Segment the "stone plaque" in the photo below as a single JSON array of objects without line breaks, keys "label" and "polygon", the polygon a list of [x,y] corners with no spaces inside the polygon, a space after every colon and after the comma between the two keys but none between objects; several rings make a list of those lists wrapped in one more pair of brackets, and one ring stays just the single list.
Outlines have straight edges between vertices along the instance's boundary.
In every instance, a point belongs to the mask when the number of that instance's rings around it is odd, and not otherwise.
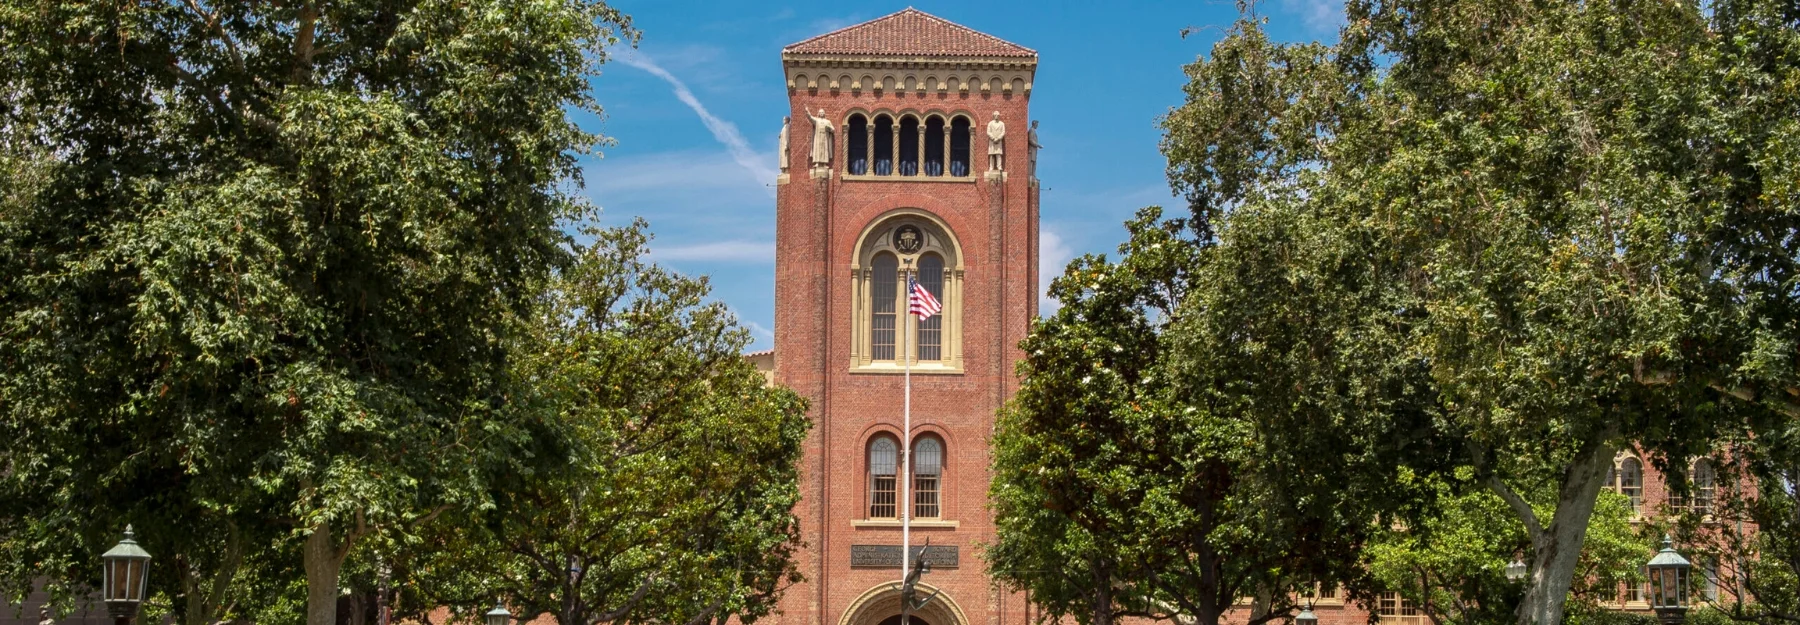
[{"label": "stone plaque", "polygon": [[[902,551],[899,545],[851,545],[851,566],[856,567],[883,568],[900,568]],[[959,564],[959,552],[957,546],[927,546],[919,560],[927,562],[934,568],[957,568]],[[915,553],[920,548],[914,546]]]}]

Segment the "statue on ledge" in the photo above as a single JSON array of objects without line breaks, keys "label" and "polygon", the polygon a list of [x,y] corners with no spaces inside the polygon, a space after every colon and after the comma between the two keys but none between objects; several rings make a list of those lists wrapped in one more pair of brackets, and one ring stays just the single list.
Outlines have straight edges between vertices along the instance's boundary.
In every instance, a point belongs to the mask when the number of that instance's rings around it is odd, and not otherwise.
[{"label": "statue on ledge", "polygon": [[1004,171],[1004,140],[1006,132],[1005,124],[1000,119],[1000,112],[994,111],[991,121],[987,125],[986,133],[989,140],[988,149],[989,171]]},{"label": "statue on ledge", "polygon": [[835,129],[834,125],[825,116],[825,109],[821,108],[816,115],[808,114],[813,126],[813,133],[810,162],[813,167],[829,166],[833,152],[833,136]]}]

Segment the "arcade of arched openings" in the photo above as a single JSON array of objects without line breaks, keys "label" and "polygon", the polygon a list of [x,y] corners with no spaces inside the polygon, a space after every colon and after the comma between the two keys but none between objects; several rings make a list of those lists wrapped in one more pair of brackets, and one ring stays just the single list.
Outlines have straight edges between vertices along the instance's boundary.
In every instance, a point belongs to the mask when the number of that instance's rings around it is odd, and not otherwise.
[{"label": "arcade of arched openings", "polygon": [[944,178],[967,178],[971,176],[971,118],[963,113],[873,113],[854,112],[844,121],[846,174],[853,176]]}]

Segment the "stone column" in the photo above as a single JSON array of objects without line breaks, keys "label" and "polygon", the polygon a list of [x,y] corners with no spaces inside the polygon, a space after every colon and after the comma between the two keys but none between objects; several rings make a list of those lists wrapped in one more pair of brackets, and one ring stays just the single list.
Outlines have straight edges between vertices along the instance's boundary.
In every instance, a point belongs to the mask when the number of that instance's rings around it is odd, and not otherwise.
[{"label": "stone column", "polygon": [[927,175],[926,166],[927,161],[925,152],[927,129],[925,123],[920,123],[917,128],[917,143],[915,152],[917,161],[917,170],[915,175],[923,176]]},{"label": "stone column", "polygon": [[951,168],[951,140],[953,128],[948,118],[943,128],[942,157],[942,170],[940,175],[944,176],[948,176],[952,175]]},{"label": "stone column", "polygon": [[865,142],[865,147],[864,154],[865,166],[864,175],[875,175],[875,164],[873,160],[873,144],[875,137],[875,125],[871,116],[868,123],[865,126],[867,138]]},{"label": "stone column", "polygon": [[890,175],[898,176],[900,173],[900,164],[898,160],[898,149],[901,133],[901,128],[898,118],[894,118],[891,127],[892,139],[890,143],[890,162],[891,164]]}]

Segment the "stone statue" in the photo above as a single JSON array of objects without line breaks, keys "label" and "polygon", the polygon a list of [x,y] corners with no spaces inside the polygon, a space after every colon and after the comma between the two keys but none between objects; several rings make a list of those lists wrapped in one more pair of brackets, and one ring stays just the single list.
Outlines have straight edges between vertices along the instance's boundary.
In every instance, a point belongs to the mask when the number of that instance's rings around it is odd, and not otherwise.
[{"label": "stone statue", "polygon": [[1004,171],[1004,141],[1006,129],[1005,125],[1000,119],[1000,113],[996,110],[987,126],[986,132],[989,139],[988,149],[989,171]]},{"label": "stone statue", "polygon": [[1039,122],[1037,120],[1033,120],[1028,131],[1028,151],[1029,175],[1035,177],[1036,173],[1038,158],[1038,151],[1042,146],[1040,142],[1037,130]]},{"label": "stone statue", "polygon": [[782,125],[779,136],[778,147],[778,156],[779,170],[784,173],[788,171],[790,164],[789,147],[790,117],[784,117],[782,121]]},{"label": "stone statue", "polygon": [[55,625],[55,620],[51,615],[50,609],[47,605],[40,608],[40,618],[39,625]]},{"label": "stone statue", "polygon": [[829,166],[834,151],[833,144],[834,125],[824,117],[825,109],[821,108],[816,115],[809,114],[809,118],[813,126],[813,133],[810,162],[813,167]]}]

